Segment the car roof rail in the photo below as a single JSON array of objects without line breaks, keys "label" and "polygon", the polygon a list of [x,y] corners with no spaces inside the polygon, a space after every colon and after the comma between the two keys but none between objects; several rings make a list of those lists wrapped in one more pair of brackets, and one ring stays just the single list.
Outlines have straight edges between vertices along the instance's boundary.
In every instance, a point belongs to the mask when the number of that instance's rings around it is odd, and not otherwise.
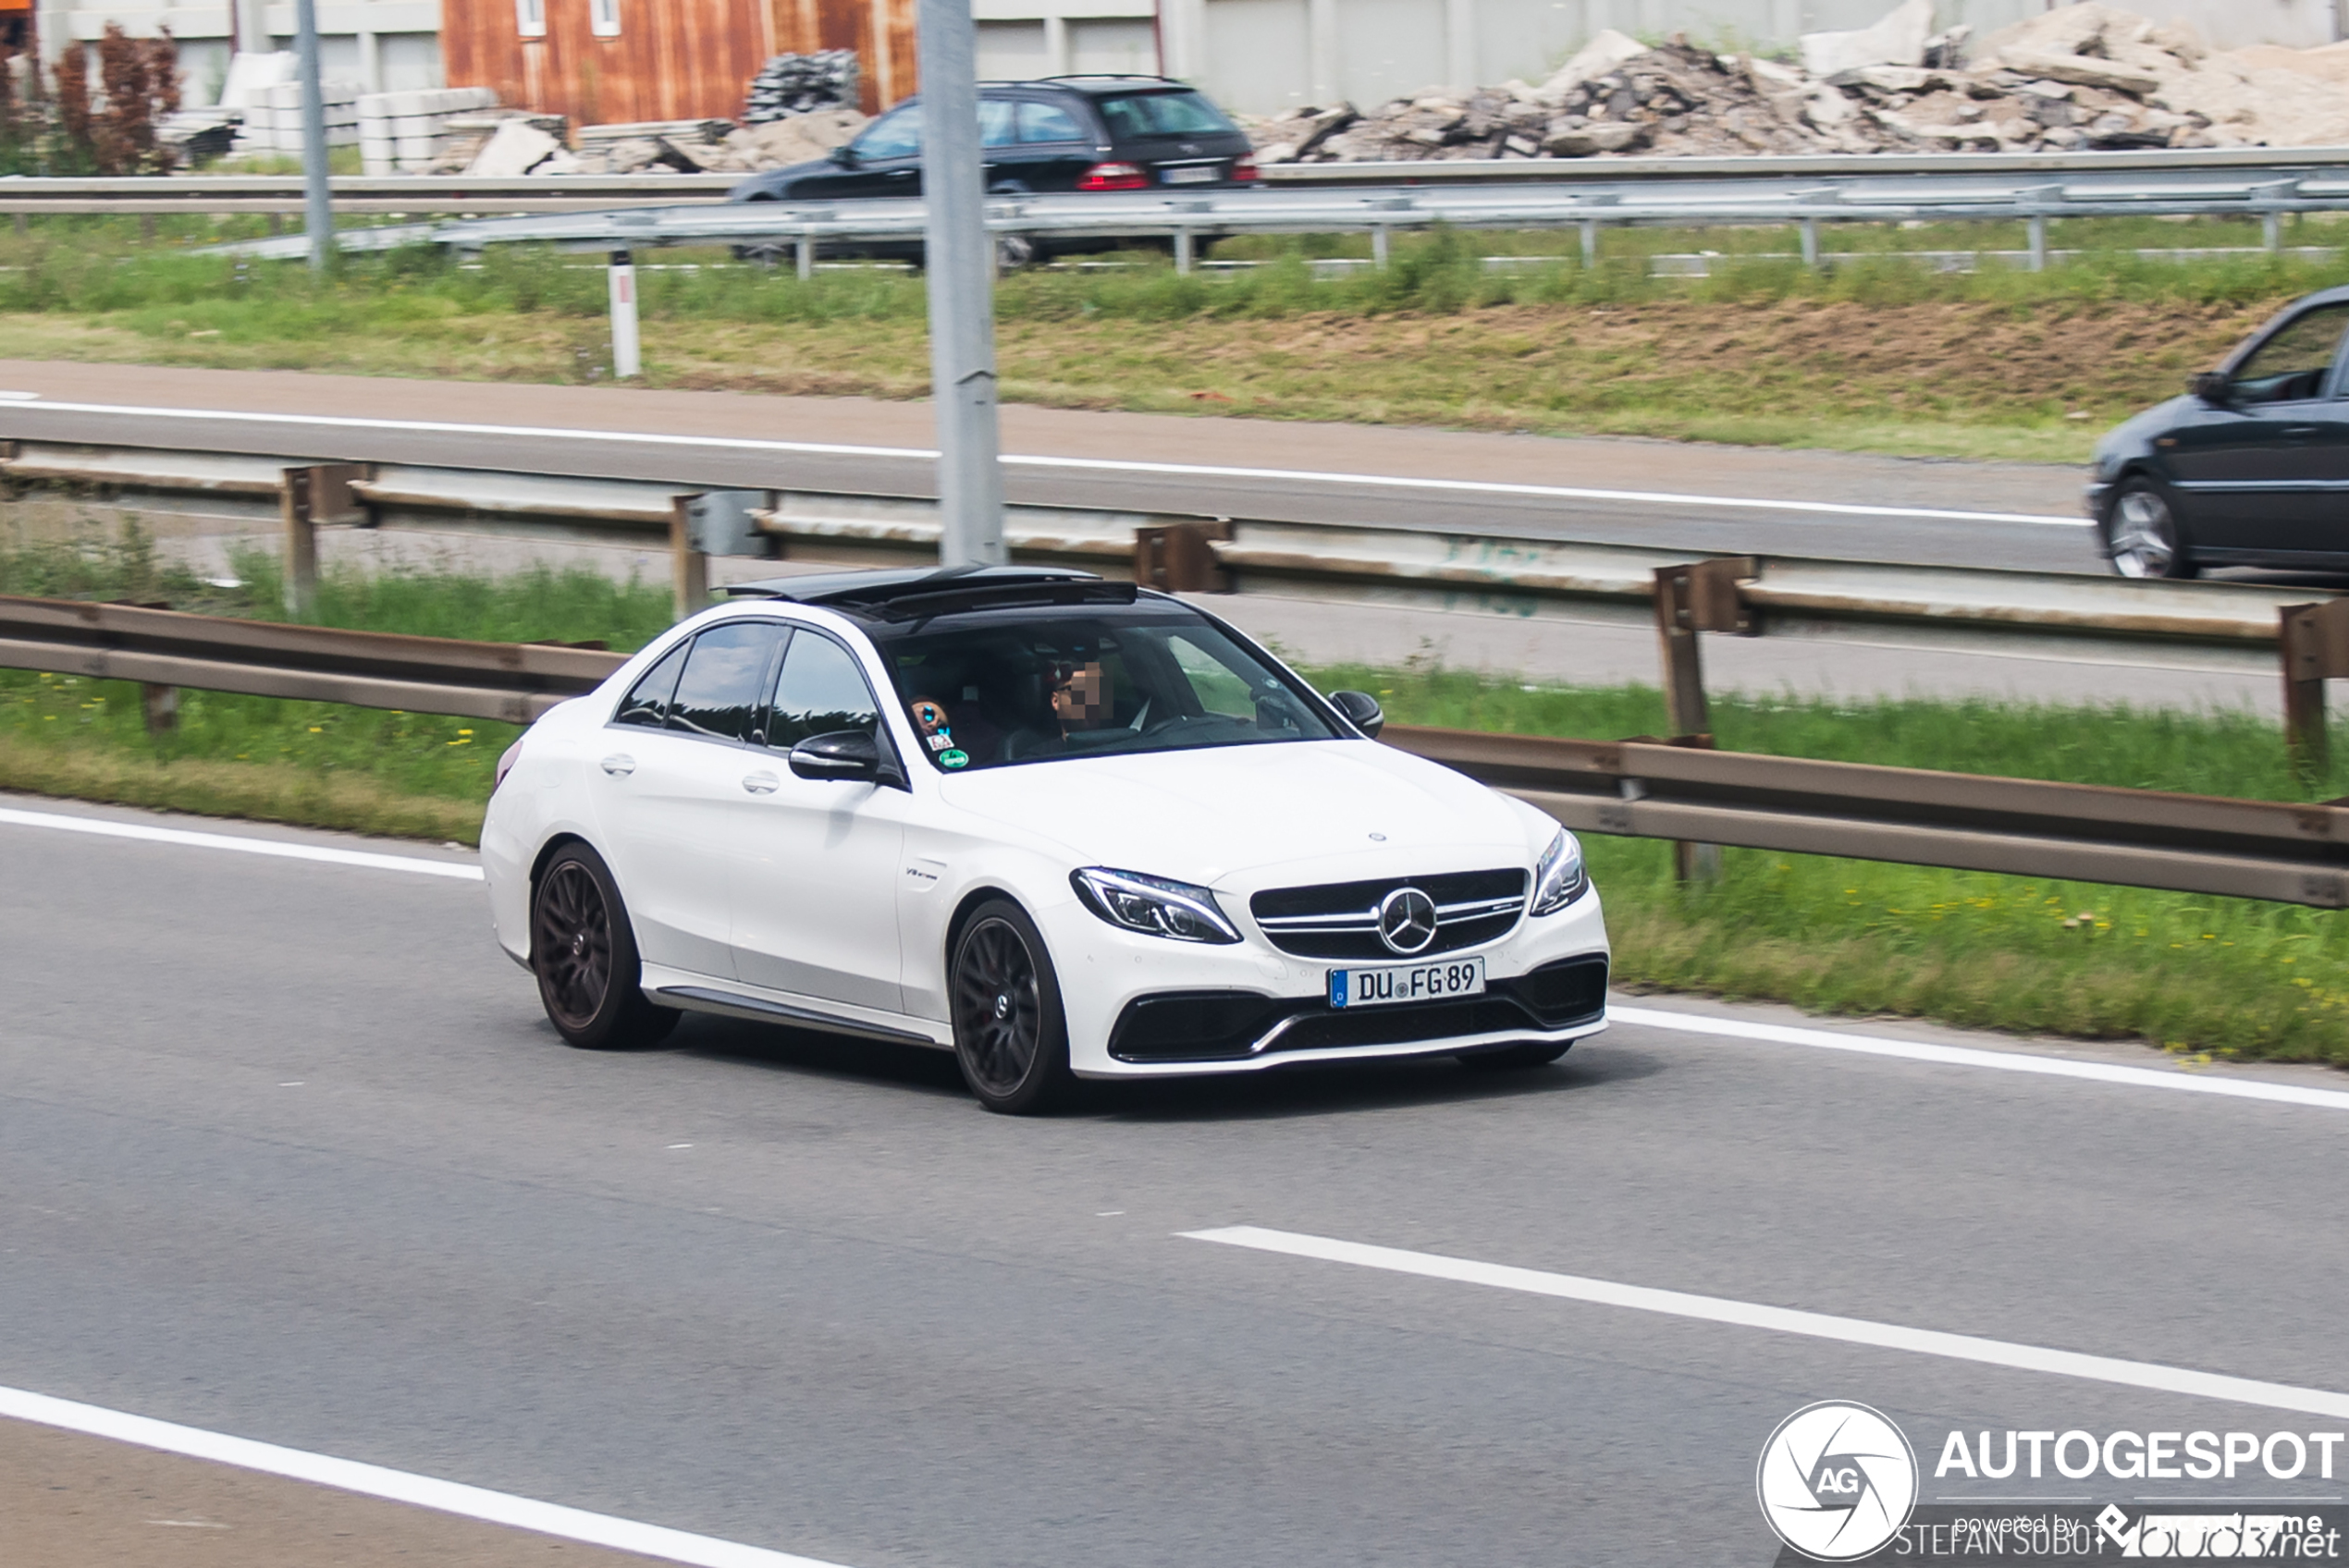
[{"label": "car roof rail", "polygon": [[768,598],[830,607],[878,607],[906,597],[934,597],[942,594],[959,594],[1057,584],[1101,584],[1099,574],[1070,568],[1007,566],[967,566],[944,568],[882,569],[818,573],[729,584],[721,591],[733,596]]},{"label": "car roof rail", "polygon": [[1080,81],[1111,81],[1125,80],[1155,82],[1187,87],[1192,84],[1178,79],[1159,75],[1125,72],[1116,73],[1101,72],[1097,73],[1064,73],[1049,77],[1031,80],[1048,82]]}]

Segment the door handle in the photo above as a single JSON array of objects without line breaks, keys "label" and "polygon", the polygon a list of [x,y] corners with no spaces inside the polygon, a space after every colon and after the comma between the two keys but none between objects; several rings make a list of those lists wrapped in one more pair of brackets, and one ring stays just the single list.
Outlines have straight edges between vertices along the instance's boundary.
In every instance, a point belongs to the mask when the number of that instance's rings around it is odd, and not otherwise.
[{"label": "door handle", "polygon": [[2314,438],[2319,434],[2320,427],[2313,424],[2293,425],[2284,427],[2281,434],[2285,440],[2303,441]]},{"label": "door handle", "polygon": [[745,776],[742,781],[742,787],[748,792],[755,794],[771,794],[779,788],[780,779],[777,775],[763,770]]},{"label": "door handle", "polygon": [[600,766],[607,774],[616,777],[625,777],[633,773],[636,765],[633,758],[624,753],[615,753],[603,759]]}]

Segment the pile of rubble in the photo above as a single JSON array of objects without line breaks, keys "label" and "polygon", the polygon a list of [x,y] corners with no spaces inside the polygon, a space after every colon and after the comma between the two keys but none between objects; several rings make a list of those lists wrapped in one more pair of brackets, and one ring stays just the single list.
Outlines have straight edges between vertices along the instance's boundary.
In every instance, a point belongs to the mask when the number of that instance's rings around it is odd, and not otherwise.
[{"label": "pile of rubble", "polygon": [[1932,31],[1932,0],[1910,0],[1868,30],[1803,36],[1799,65],[1701,49],[1678,37],[1655,48],[1607,31],[1540,85],[1516,80],[1465,95],[1433,90],[1363,111],[1347,104],[1246,123],[1260,164],[1494,158],[1966,151],[2061,151],[2141,147],[2292,146],[2349,142],[2349,43],[2300,51],[2267,46],[2214,54],[2183,23],[2165,26],[2093,0],[2046,12],[1972,43],[1967,28]]},{"label": "pile of rubble", "polygon": [[744,123],[754,126],[821,110],[853,109],[859,104],[859,63],[855,50],[839,49],[803,54],[782,54],[770,58],[749,84]]}]

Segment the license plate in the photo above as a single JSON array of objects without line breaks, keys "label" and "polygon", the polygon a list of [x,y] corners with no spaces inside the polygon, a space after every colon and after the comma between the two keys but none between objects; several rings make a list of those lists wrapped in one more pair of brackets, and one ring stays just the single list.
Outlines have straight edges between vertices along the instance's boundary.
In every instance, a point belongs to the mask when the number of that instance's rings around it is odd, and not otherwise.
[{"label": "license plate", "polygon": [[1211,165],[1164,167],[1162,172],[1162,182],[1170,185],[1213,182],[1218,177],[1218,169]]},{"label": "license plate", "polygon": [[1408,965],[1390,965],[1329,970],[1327,979],[1329,1005],[1334,1009],[1389,1005],[1482,994],[1485,989],[1484,962],[1481,956],[1457,960]]}]

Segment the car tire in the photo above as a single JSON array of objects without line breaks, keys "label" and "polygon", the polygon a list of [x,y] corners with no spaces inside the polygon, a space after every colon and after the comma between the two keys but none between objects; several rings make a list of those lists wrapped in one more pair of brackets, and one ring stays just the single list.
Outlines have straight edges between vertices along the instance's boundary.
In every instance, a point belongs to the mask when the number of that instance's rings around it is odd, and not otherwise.
[{"label": "car tire", "polygon": [[1063,1105],[1073,1089],[1066,1029],[1055,973],[1041,936],[1025,912],[1008,900],[993,899],[976,909],[955,936],[949,965],[949,1000],[956,1059],[969,1090],[989,1110],[1006,1115],[1039,1115]]},{"label": "car tire", "polygon": [[2125,480],[2115,496],[2106,521],[2106,545],[2114,573],[2128,578],[2183,580],[2199,576],[2199,569],[2178,527],[2171,504],[2160,489],[2143,477]]},{"label": "car tire", "polygon": [[1028,236],[1018,234],[1005,234],[997,237],[995,243],[996,267],[999,275],[1007,275],[1027,269],[1039,261],[1039,251],[1036,241]]},{"label": "car tire", "polygon": [[604,861],[585,844],[574,842],[559,850],[541,873],[532,899],[532,967],[548,1020],[570,1045],[587,1049],[638,1049],[657,1045],[675,1028],[680,1012],[652,1004],[639,988],[640,958],[624,902]]},{"label": "car tire", "polygon": [[1548,1042],[1532,1041],[1475,1052],[1461,1053],[1456,1060],[1463,1066],[1471,1070],[1492,1072],[1524,1070],[1546,1065],[1562,1058],[1570,1047],[1571,1042]]}]

